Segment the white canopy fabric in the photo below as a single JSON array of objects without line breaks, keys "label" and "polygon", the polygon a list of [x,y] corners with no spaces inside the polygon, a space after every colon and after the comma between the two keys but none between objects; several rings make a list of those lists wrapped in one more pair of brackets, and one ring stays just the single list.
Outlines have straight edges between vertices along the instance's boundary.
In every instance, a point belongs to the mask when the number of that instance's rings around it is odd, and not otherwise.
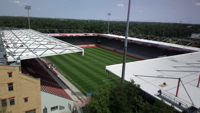
[{"label": "white canopy fabric", "polygon": [[[158,96],[158,90],[161,90],[165,99],[168,99],[168,101],[164,101],[172,106],[175,102],[177,104],[181,103],[180,107],[184,108],[188,108],[192,106],[195,106],[196,108],[200,108],[200,87],[197,87],[200,80],[200,52],[193,52],[195,53],[190,53],[179,55],[167,57],[158,58],[147,60],[132,62],[126,64],[125,79],[125,80],[129,81],[134,80],[136,84],[140,85],[140,87],[142,90],[159,99],[164,99]],[[122,64],[115,64],[117,65],[106,66],[106,70],[120,77],[121,77],[122,69]],[[176,93],[178,85],[179,77],[183,84],[180,83],[180,86],[178,90],[178,94],[176,98]]]},{"label": "white canopy fabric", "polygon": [[49,33],[46,35],[54,37],[77,37],[90,36],[98,36],[98,34],[94,33]]},{"label": "white canopy fabric", "polygon": [[48,56],[66,54],[71,53],[82,52],[84,55],[84,49],[83,49],[79,47],[63,41],[57,39],[46,35],[36,31],[30,29],[27,29],[23,30],[5,30],[3,31],[4,35],[2,38],[3,43],[6,51],[7,61],[10,62],[28,59],[44,57]]}]

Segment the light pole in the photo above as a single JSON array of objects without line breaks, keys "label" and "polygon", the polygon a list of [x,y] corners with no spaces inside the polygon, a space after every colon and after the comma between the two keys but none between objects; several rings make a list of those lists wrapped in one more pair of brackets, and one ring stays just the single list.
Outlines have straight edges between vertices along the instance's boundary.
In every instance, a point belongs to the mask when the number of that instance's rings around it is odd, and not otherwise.
[{"label": "light pole", "polygon": [[122,72],[121,83],[123,83],[125,75],[126,60],[127,48],[128,43],[127,38],[128,40],[129,25],[130,9],[131,7],[131,0],[129,0],[128,7],[127,19],[126,26],[126,30],[124,44],[124,50],[123,59]]},{"label": "light pole", "polygon": [[107,32],[109,35],[110,25],[110,19],[111,13],[106,14],[108,15],[108,19],[107,26]]},{"label": "light pole", "polygon": [[25,7],[25,11],[26,9],[28,13],[27,17],[28,15],[27,19],[28,17],[28,26],[30,30],[30,22],[29,11],[31,10],[31,6],[30,5],[26,5]]}]

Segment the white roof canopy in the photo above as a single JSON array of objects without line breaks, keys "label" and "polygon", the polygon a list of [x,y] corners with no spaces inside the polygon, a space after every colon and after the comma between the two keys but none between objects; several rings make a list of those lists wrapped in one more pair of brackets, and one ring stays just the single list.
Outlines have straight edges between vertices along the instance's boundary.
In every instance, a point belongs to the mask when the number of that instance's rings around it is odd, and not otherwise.
[{"label": "white roof canopy", "polygon": [[[136,84],[139,84],[141,89],[153,96],[159,99],[161,99],[165,98],[164,101],[169,104],[172,105],[181,103],[181,106],[176,109],[180,109],[182,108],[187,109],[188,107],[195,106],[196,108],[200,108],[200,87],[197,87],[199,82],[200,82],[200,52],[193,52],[195,53],[191,53],[173,56],[167,57],[158,58],[147,60],[132,62],[126,64],[125,79],[125,80],[129,81],[134,80]],[[121,77],[122,69],[122,64],[118,64],[116,65],[106,66],[106,70],[120,77]],[[163,97],[159,97],[158,94],[158,90],[161,90],[163,94]],[[178,82],[180,78],[180,84],[179,89],[176,87],[178,87]],[[176,96],[177,90],[178,89],[178,93]],[[165,99],[169,99],[166,102]]]},{"label": "white roof canopy", "polygon": [[[160,47],[163,47],[172,48],[185,50],[194,51],[200,51],[200,48],[187,46],[175,44],[163,42],[151,40],[143,39],[132,37],[128,37],[128,41],[131,41],[140,43],[151,44],[156,45]],[[125,37],[126,36],[122,36],[111,34],[100,34],[100,36],[102,36],[110,38],[123,39],[124,41]]]},{"label": "white roof canopy", "polygon": [[36,58],[48,56],[64,54],[71,53],[82,52],[83,54],[84,50],[84,49],[81,48],[63,41],[57,39],[43,34],[33,30],[4,30],[4,35],[2,38],[3,43],[6,50],[7,60],[9,62],[11,62],[21,60]]}]

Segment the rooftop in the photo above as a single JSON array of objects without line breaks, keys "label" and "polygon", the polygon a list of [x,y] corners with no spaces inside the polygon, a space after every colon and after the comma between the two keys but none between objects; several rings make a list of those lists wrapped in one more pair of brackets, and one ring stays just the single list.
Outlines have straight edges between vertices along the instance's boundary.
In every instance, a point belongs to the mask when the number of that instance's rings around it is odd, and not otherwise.
[{"label": "rooftop", "polygon": [[[195,108],[200,108],[200,100],[199,102],[200,89],[199,85],[200,81],[200,52],[192,52],[194,53],[189,53],[185,54],[166,57],[158,58],[147,60],[132,62],[126,64],[125,80],[129,81],[134,80],[136,84],[140,85],[140,88],[144,91],[157,98],[163,100],[167,103],[171,105],[174,105],[177,109],[182,110],[186,109],[192,106],[197,107]],[[118,64],[116,65],[106,66],[106,70],[120,77],[121,77],[122,69],[122,64]],[[160,90],[162,93],[162,95],[159,95],[158,91]]]},{"label": "rooftop", "polygon": [[3,34],[1,31],[0,36],[0,65],[2,65],[6,64],[7,61],[5,56],[6,54],[5,48],[4,47],[3,42],[1,36],[2,38]]},{"label": "rooftop", "polygon": [[27,59],[37,58],[55,55],[66,54],[71,53],[82,52],[83,54],[84,50],[83,49],[79,47],[63,41],[57,39],[46,35],[36,31],[29,29],[24,29],[22,30],[4,30],[2,31],[4,35],[4,36],[1,37],[2,42],[6,52],[7,62],[14,62]]},{"label": "rooftop", "polygon": [[98,34],[96,33],[49,33],[46,35],[54,37],[80,37],[83,36],[81,37],[86,36],[90,37],[91,35],[91,37],[94,36],[98,36]]}]

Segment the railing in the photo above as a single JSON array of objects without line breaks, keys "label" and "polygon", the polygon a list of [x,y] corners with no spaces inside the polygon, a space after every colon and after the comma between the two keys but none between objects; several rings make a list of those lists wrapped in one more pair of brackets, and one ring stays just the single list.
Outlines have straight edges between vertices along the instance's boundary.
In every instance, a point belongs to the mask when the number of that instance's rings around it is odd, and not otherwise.
[{"label": "railing", "polygon": [[185,102],[175,97],[173,96],[175,95],[171,95],[165,92],[162,92],[162,94],[158,94],[157,96],[166,101],[170,103],[174,106],[182,110],[188,109],[189,108],[188,103]]}]

